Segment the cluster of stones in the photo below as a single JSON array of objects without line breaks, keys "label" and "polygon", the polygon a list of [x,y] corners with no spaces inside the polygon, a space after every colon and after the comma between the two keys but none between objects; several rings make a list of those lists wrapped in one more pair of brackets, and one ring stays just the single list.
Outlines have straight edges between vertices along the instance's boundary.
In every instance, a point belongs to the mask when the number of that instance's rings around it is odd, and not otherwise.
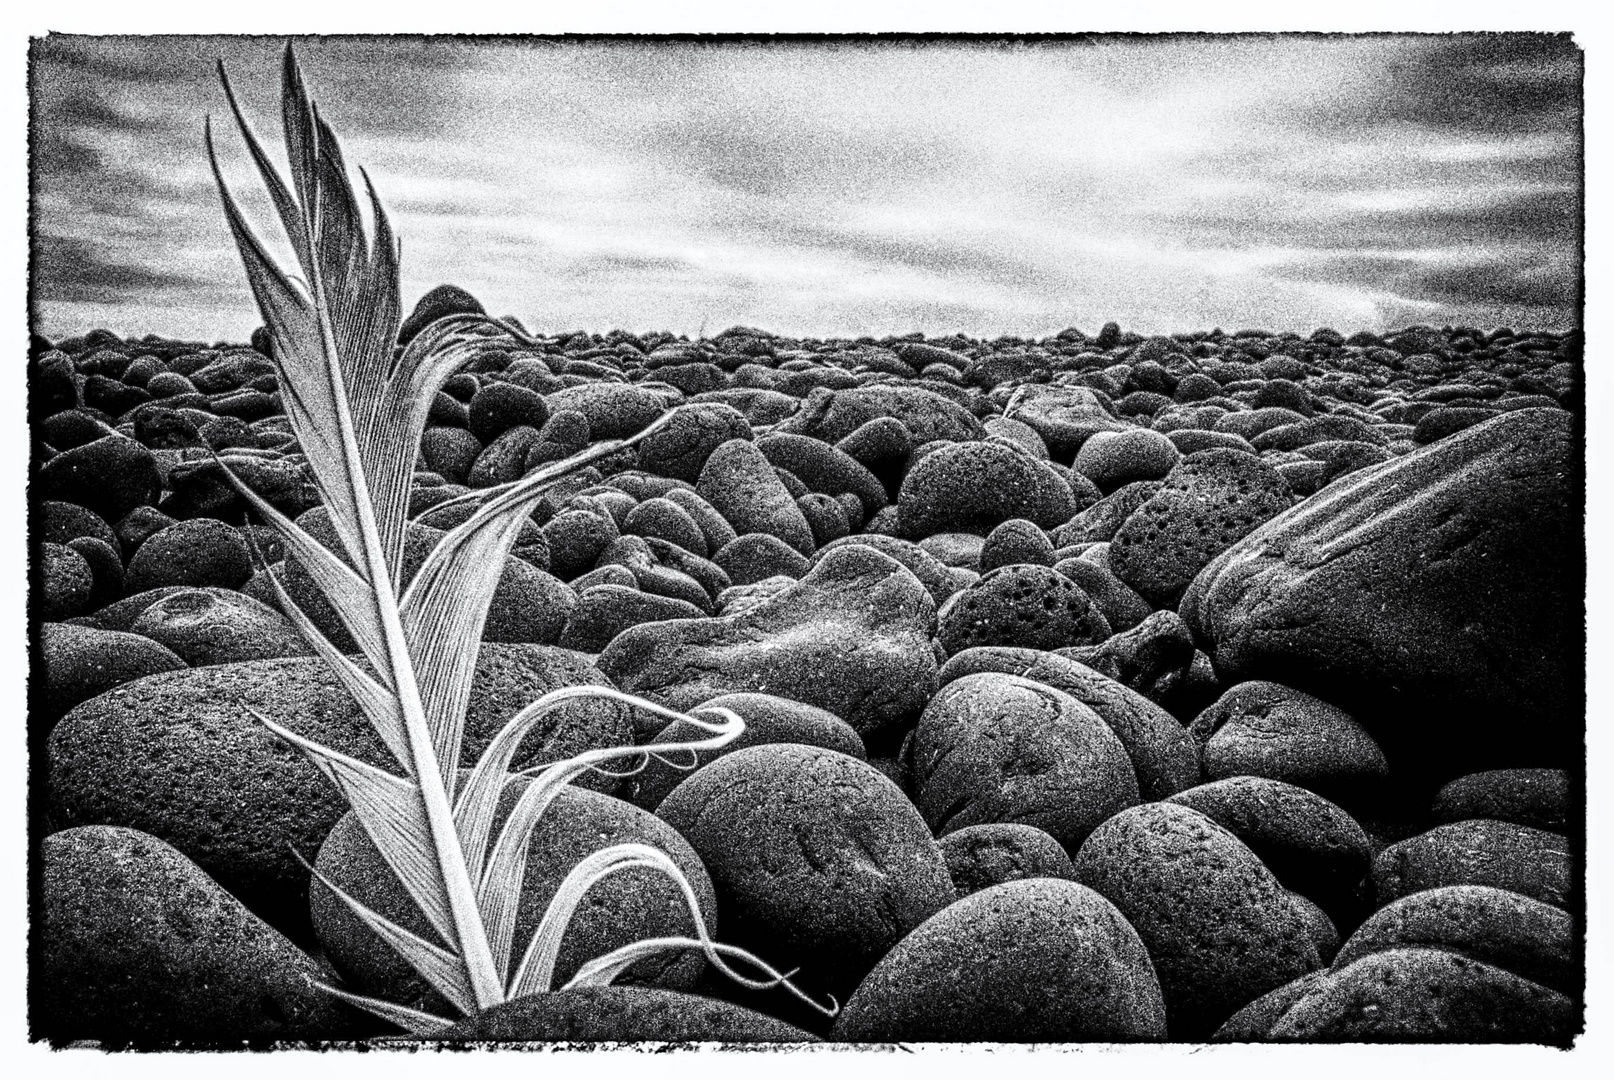
[{"label": "cluster of stones", "polygon": [[[612,685],[680,709],[724,704],[749,724],[730,748],[623,776],[589,775],[550,810],[529,852],[516,940],[528,937],[568,869],[594,849],[628,839],[660,846],[686,871],[712,930],[843,1005],[831,1022],[784,993],[740,988],[691,951],[639,962],[614,987],[540,994],[464,1019],[445,1038],[844,1041],[1430,1040],[1567,1042],[1580,1030],[1583,675],[1579,336],[1422,326],[1388,334],[1213,332],[1147,338],[1110,326],[1047,338],[798,340],[738,327],[712,339],[572,333],[488,350],[434,399],[411,494],[408,572],[468,511],[450,501],[681,412],[654,436],[558,482],[524,525],[492,603],[467,722],[465,762],[524,704],[561,685]],[[32,347],[29,388],[36,635],[29,718],[38,881],[29,1014],[37,1036],[108,1044],[348,1039],[385,1033],[309,979],[448,1015],[452,1010],[307,868],[401,924],[431,934],[335,791],[255,713],[377,765],[386,752],[280,609],[270,575],[337,642],[346,633],[309,578],[225,481],[216,458],[316,537],[330,539],[263,351],[96,333]],[[691,932],[682,894],[664,878],[636,869],[601,883],[566,934],[556,975],[634,939]],[[674,740],[658,720],[597,699],[566,704],[522,746],[518,767],[602,746]],[[425,297],[402,334],[476,301],[446,287]]]}]

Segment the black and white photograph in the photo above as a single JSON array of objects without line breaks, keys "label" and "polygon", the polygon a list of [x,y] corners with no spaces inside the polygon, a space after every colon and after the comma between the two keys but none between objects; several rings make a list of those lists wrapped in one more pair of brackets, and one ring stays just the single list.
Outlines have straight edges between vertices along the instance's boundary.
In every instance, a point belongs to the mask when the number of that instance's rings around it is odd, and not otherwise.
[{"label": "black and white photograph", "polygon": [[1204,17],[1083,29],[1079,14],[939,25],[894,13],[874,27],[757,16],[718,26],[672,10],[631,29],[585,12],[415,31],[381,21],[328,30],[37,16],[10,43],[27,252],[14,252],[27,362],[6,396],[15,411],[14,801],[16,1048],[49,1069],[223,1065],[354,1067],[585,1067],[601,1051],[768,1068],[910,1068],[898,1052],[1029,1054],[1044,1069],[1256,1063],[1297,1042],[1378,1067],[1583,1069],[1607,1019],[1607,889],[1596,871],[1602,622],[1589,555],[1607,389],[1585,358],[1599,343],[1587,90],[1606,42],[1573,4],[1438,24],[1213,29]]}]

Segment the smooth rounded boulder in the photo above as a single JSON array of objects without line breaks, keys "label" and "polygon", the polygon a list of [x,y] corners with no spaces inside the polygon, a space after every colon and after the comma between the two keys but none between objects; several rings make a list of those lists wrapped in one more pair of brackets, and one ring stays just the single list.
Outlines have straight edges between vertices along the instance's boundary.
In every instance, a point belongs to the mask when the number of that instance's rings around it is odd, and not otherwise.
[{"label": "smooth rounded boulder", "polygon": [[770,1016],[725,1001],[653,987],[612,985],[584,987],[524,996],[490,1008],[434,1033],[432,1038],[452,1042],[493,1043],[571,1043],[575,1042],[644,1043],[790,1043],[819,1041],[816,1036]]},{"label": "smooth rounded boulder", "polygon": [[968,410],[938,393],[911,384],[879,383],[844,390],[814,389],[793,414],[777,426],[776,432],[811,436],[831,444],[838,443],[869,422],[884,418],[892,418],[900,422],[918,443],[940,439],[962,441],[981,438],[984,434],[982,422]]},{"label": "smooth rounded boulder", "polygon": [[1071,881],[1043,878],[998,884],[952,904],[908,934],[863,980],[835,1022],[833,1039],[848,1042],[1122,1042],[1160,1040],[1166,1036],[1165,1012],[1158,979],[1139,935],[1112,903],[1091,889]]},{"label": "smooth rounded boulder", "polygon": [[1124,745],[1098,715],[1071,696],[1049,686],[1012,675],[989,673],[966,676],[947,684],[931,700],[903,749],[904,770],[914,803],[938,837],[967,826],[1008,821],[1036,826],[1055,838],[1068,851],[1075,851],[1097,825],[1139,800],[1136,776]]},{"label": "smooth rounded boulder", "polygon": [[1456,951],[1573,997],[1584,990],[1584,971],[1569,912],[1510,890],[1483,885],[1452,885],[1417,891],[1385,905],[1364,921],[1341,947],[1332,964],[1336,971],[1374,952],[1407,947],[1426,947]]},{"label": "smooth rounded boulder", "polygon": [[1018,648],[984,647],[965,650],[949,659],[937,677],[942,687],[968,675],[992,671],[1026,678],[1062,691],[1093,710],[1113,731],[1125,747],[1133,765],[1140,796],[1146,801],[1157,801],[1200,782],[1200,765],[1197,750],[1180,723],[1161,707],[1117,681],[1060,654]]},{"label": "smooth rounded boulder", "polygon": [[1390,774],[1383,751],[1356,719],[1330,703],[1274,682],[1250,681],[1231,687],[1194,719],[1187,730],[1199,745],[1206,780],[1218,780],[1235,776],[1260,776],[1304,787],[1352,809],[1377,806]]},{"label": "smooth rounded boulder", "polygon": [[1163,479],[1177,463],[1181,456],[1175,445],[1164,435],[1150,428],[1134,428],[1121,432],[1096,432],[1084,442],[1075,457],[1073,468],[1096,484],[1101,491],[1109,492],[1134,481]]},{"label": "smooth rounded boulder", "polygon": [[1080,881],[1108,898],[1139,933],[1153,961],[1165,1000],[1169,1035],[1176,1040],[1205,1039],[1239,1009],[1265,993],[1322,966],[1306,917],[1269,869],[1235,836],[1198,811],[1168,803],[1151,803],[1126,810],[1104,823],[1087,838],[1074,860]]},{"label": "smooth rounded boulder", "polygon": [[[623,797],[648,810],[654,810],[664,797],[699,768],[719,758],[750,746],[777,743],[795,743],[827,748],[864,761],[868,755],[855,729],[838,717],[822,709],[795,701],[761,693],[734,693],[714,698],[704,704],[703,709],[729,708],[745,721],[744,732],[723,747],[653,758],[624,783]],[[649,751],[669,742],[703,738],[707,734],[685,721],[675,720],[642,745]]]},{"label": "smooth rounded boulder", "polygon": [[[275,737],[254,717],[253,711],[320,743],[381,767],[397,767],[344,688],[318,658],[293,658],[188,669],[150,676],[80,704],[57,724],[48,742],[50,815],[57,827],[103,824],[138,828],[173,845],[271,924],[296,936],[306,934],[308,873],[297,857],[310,858],[348,806],[307,757]],[[510,716],[551,689],[605,680],[576,654],[544,647],[483,644],[478,660],[467,718],[462,763],[472,763]],[[516,754],[519,767],[601,747],[631,744],[633,730],[626,709],[614,701],[581,700],[562,703],[538,725]]]},{"label": "smooth rounded boulder", "polygon": [[1053,836],[1036,826],[1010,822],[995,822],[962,827],[937,839],[959,898],[1009,881],[1033,878],[1056,878],[1075,880],[1075,871],[1068,854]]},{"label": "smooth rounded boulder", "polygon": [[1235,776],[1191,788],[1171,796],[1168,801],[1200,811],[1234,834],[1259,857],[1287,888],[1306,896],[1337,919],[1341,911],[1355,907],[1356,889],[1368,874],[1372,856],[1369,838],[1360,825],[1341,808],[1311,791],[1282,782],[1254,776]]},{"label": "smooth rounded boulder", "polygon": [[376,1029],[312,981],[333,982],[332,972],[244,907],[185,856],[164,841],[130,828],[92,826],[68,829],[45,837],[39,851],[41,878],[30,982],[29,1021],[33,1036],[63,1041],[85,1039],[150,1049],[177,1043],[226,1047],[283,1040],[351,1038]]},{"label": "smooth rounded boulder", "polygon": [[830,550],[805,577],[759,603],[734,615],[638,625],[619,634],[599,657],[599,668],[626,692],[642,695],[682,711],[726,693],[749,691],[774,694],[823,708],[851,724],[863,736],[910,722],[921,710],[935,688],[936,659],[928,636],[935,606],[924,586],[901,564],[869,546],[855,544]]},{"label": "smooth rounded boulder", "polygon": [[1421,890],[1459,884],[1488,885],[1506,889],[1561,908],[1568,908],[1574,883],[1573,861],[1568,839],[1562,834],[1502,821],[1475,819],[1443,825],[1385,848],[1374,860],[1371,873],[1374,893],[1380,905]]},{"label": "smooth rounded boulder", "polygon": [[1019,517],[1048,530],[1065,523],[1078,511],[1070,485],[1049,466],[1024,453],[993,441],[949,444],[925,455],[905,476],[898,497],[898,521],[903,535],[916,540],[940,532],[967,532],[985,535],[1002,522]]},{"label": "smooth rounded boulder", "polygon": [[36,675],[42,685],[39,719],[50,724],[77,705],[122,684],[148,676],[186,668],[186,663],[169,649],[142,635],[70,624],[45,622],[39,628],[40,670]]},{"label": "smooth rounded boulder", "polygon": [[1435,820],[1443,824],[1478,818],[1500,820],[1561,833],[1566,832],[1572,815],[1571,776],[1565,769],[1510,769],[1485,771],[1458,778],[1444,786],[1437,794],[1432,811]]},{"label": "smooth rounded boulder", "polygon": [[1377,1042],[1544,1043],[1565,1045],[1582,1023],[1570,998],[1504,970],[1462,955],[1438,949],[1404,948],[1374,953],[1334,972],[1307,988],[1269,1029],[1266,1039],[1275,1042]]},{"label": "smooth rounded boulder", "polygon": [[257,660],[314,655],[314,651],[290,620],[279,612],[243,594],[224,589],[181,589],[162,597],[144,609],[130,625],[130,630],[167,647],[192,667]]},{"label": "smooth rounded boulder", "polygon": [[713,878],[724,923],[723,940],[751,950],[780,970],[801,969],[796,983],[814,994],[831,993],[841,1000],[899,940],[955,898],[943,857],[919,813],[892,782],[868,764],[831,750],[792,744],[750,746],[712,762],[671,791],[656,812],[691,843]]},{"label": "smooth rounded boulder", "polygon": [[[1510,412],[1389,462],[1357,471],[1275,518],[1218,556],[1194,581],[1179,610],[1220,673],[1232,680],[1273,678],[1325,699],[1364,721],[1396,767],[1399,759],[1430,790],[1455,777],[1485,768],[1567,767],[1583,757],[1581,687],[1584,683],[1582,481],[1571,416],[1561,409],[1533,408]],[[1519,717],[1531,717],[1527,734],[1519,729]]]},{"label": "smooth rounded boulder", "polygon": [[733,528],[737,534],[762,533],[776,537],[803,555],[811,555],[815,548],[811,528],[773,467],[752,442],[743,439],[731,439],[711,451],[696,482],[696,490]]}]

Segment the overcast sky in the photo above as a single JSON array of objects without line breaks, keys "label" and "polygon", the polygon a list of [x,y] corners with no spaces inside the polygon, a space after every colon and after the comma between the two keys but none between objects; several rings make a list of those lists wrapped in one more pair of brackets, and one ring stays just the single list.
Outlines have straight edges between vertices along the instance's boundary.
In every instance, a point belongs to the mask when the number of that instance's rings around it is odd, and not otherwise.
[{"label": "overcast sky", "polygon": [[[405,306],[435,284],[452,281],[536,331],[630,329],[712,333],[738,323],[794,335],[1047,333],[1116,320],[1129,330],[1383,328],[1419,322],[1564,328],[1576,322],[1580,226],[1580,52],[1562,37],[1462,36],[1100,38],[1093,42],[628,43],[377,38],[297,41],[313,95],[354,163],[367,167],[402,238]],[[258,129],[278,150],[279,39],[54,37],[35,44],[32,69],[34,294],[37,329],[54,338],[103,326],[123,334],[242,339],[258,322],[201,147],[203,116],[214,115],[230,181],[277,244],[212,66],[222,56]]]}]

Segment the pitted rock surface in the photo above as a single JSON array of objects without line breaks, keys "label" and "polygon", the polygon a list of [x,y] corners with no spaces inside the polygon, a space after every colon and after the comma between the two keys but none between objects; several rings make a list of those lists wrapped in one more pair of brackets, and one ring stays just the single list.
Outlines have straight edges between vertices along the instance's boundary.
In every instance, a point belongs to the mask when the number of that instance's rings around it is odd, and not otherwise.
[{"label": "pitted rock surface", "polygon": [[1049,567],[1018,563],[990,571],[951,600],[940,613],[937,642],[950,654],[974,647],[995,645],[1050,650],[1065,646],[1092,644],[1110,638],[1111,627],[1091,598],[1073,580]]},{"label": "pitted rock surface", "polygon": [[1117,577],[1157,607],[1175,607],[1194,577],[1219,554],[1294,502],[1286,481],[1270,466],[1256,458],[1231,450],[1213,449],[1191,455],[1169,473],[1159,489],[1125,520],[1113,536],[1110,553],[1111,568]]}]

